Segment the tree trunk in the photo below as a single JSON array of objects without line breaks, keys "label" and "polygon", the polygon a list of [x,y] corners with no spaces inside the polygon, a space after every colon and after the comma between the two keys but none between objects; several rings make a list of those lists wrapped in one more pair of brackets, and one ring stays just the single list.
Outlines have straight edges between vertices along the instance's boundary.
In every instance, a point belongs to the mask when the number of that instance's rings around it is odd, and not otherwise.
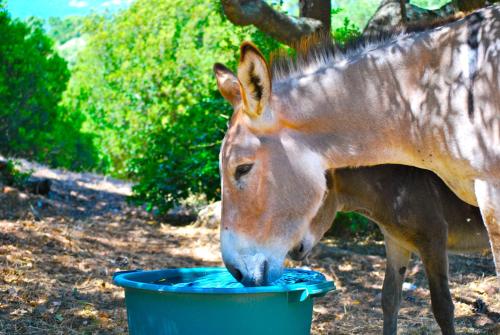
[{"label": "tree trunk", "polygon": [[454,0],[452,1],[454,5],[458,10],[466,12],[474,10],[480,8],[484,7],[488,4],[486,0]]},{"label": "tree trunk", "polygon": [[383,0],[375,13],[367,24],[363,32],[364,36],[375,36],[386,33],[389,33],[398,29],[403,25],[407,23],[413,23],[429,21],[447,17],[460,11],[467,12],[484,7],[491,3],[499,1],[475,0],[454,0],[444,5],[440,8],[433,10],[426,9],[410,4],[408,0]]},{"label": "tree trunk", "polygon": [[485,0],[454,0],[444,5],[440,8],[433,10],[426,9],[410,4],[408,0],[383,0],[374,14],[367,24],[363,32],[364,36],[375,36],[396,31],[406,24],[429,21],[447,17],[454,14],[459,11],[466,12],[486,6],[489,2]]},{"label": "tree trunk", "polygon": [[401,19],[403,23],[406,23],[408,19],[407,15],[407,11],[406,6],[408,1],[406,0],[400,0],[400,11]]},{"label": "tree trunk", "polygon": [[319,0],[299,0],[299,13],[300,17],[304,17],[314,19],[320,21],[322,25],[321,27],[321,31],[326,33],[330,33],[331,27],[331,1]]}]

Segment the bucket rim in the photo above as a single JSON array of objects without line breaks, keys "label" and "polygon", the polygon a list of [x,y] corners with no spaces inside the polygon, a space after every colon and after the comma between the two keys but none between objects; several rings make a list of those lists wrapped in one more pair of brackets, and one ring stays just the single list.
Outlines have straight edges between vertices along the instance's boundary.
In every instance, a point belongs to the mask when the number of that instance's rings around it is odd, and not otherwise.
[{"label": "bucket rim", "polygon": [[189,287],[180,287],[151,283],[142,282],[137,280],[145,275],[151,277],[160,276],[158,277],[173,276],[184,273],[202,273],[209,274],[218,272],[227,271],[225,267],[196,267],[192,268],[170,268],[155,270],[142,270],[120,271],[113,274],[113,283],[117,286],[155,292],[174,293],[209,294],[250,294],[273,293],[285,293],[301,291],[307,296],[320,296],[325,294],[329,291],[335,289],[334,283],[326,279],[323,274],[313,270],[297,269],[284,269],[298,272],[320,274],[324,281],[312,283],[303,282],[286,285],[279,285],[231,288],[211,288]]}]

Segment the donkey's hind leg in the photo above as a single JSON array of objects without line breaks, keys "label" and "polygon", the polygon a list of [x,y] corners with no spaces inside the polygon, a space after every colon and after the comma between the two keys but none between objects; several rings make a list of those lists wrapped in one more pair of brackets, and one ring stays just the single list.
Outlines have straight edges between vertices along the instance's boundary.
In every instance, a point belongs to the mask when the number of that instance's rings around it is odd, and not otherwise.
[{"label": "donkey's hind leg", "polygon": [[402,286],[408,264],[410,258],[411,252],[401,246],[390,237],[386,235],[385,238],[385,243],[387,258],[387,262],[382,293],[382,306],[384,318],[383,333],[385,335],[393,335],[397,334],[397,317],[400,305],[401,298]]},{"label": "donkey's hind leg", "polygon": [[497,277],[500,282],[500,180],[495,183],[480,180],[475,180],[475,193],[484,223],[487,229],[496,270]]},{"label": "donkey's hind leg", "polygon": [[454,322],[454,307],[448,284],[448,267],[447,242],[447,236],[437,236],[429,237],[429,243],[419,251],[422,259],[428,279],[431,297],[432,308],[434,316],[443,334],[450,335],[455,335]]}]

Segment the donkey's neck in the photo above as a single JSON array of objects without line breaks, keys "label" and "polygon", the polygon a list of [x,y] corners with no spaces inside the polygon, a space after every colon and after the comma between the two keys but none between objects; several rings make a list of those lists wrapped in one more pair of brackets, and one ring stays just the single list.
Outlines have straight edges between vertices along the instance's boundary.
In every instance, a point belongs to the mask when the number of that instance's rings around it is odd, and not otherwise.
[{"label": "donkey's neck", "polygon": [[[428,117],[433,105],[416,96],[426,89],[422,78],[430,71],[437,71],[437,65],[442,64],[441,53],[435,51],[447,47],[440,37],[451,29],[444,28],[436,31],[399,37],[375,49],[361,53],[352,59],[324,66],[311,73],[298,75],[287,80],[276,83],[274,91],[281,103],[280,118],[287,124],[294,125],[293,132],[323,156],[327,162],[329,168],[364,166],[393,163],[417,166],[427,168],[432,167],[422,157],[421,151],[426,150],[426,145],[431,145],[434,134],[428,132],[421,126]],[[420,101],[420,106],[412,106],[413,101]],[[429,68],[433,63],[436,69]],[[426,99],[433,99],[430,94]]]},{"label": "donkey's neck", "polygon": [[[344,169],[339,169],[334,172],[334,183],[335,187],[336,201],[340,211],[356,211],[379,223],[384,224],[392,221],[391,214],[391,209],[387,210],[387,205],[391,200],[381,195],[389,188],[396,183],[400,184],[400,181],[391,169],[393,165],[382,165],[368,168]],[[386,188],[387,179],[393,181]]]}]

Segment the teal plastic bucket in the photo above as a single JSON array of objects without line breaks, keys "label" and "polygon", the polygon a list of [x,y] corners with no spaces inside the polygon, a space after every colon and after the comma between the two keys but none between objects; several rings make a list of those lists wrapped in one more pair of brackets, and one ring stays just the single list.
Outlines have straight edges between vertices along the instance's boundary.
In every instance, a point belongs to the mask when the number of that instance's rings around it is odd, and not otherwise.
[{"label": "teal plastic bucket", "polygon": [[334,288],[333,282],[326,280],[324,276],[317,272],[298,269],[286,269],[283,278],[300,278],[296,282],[290,280],[272,286],[244,287],[235,281],[223,287],[206,285],[199,286],[195,285],[197,281],[201,283],[205,278],[230,275],[225,268],[181,268],[150,271],[127,271],[115,273],[114,284],[125,288],[125,298],[127,310],[129,333],[133,335],[216,335],[232,334],[245,335],[256,334],[260,335],[273,334],[302,335],[310,333],[314,297],[322,296]]}]

